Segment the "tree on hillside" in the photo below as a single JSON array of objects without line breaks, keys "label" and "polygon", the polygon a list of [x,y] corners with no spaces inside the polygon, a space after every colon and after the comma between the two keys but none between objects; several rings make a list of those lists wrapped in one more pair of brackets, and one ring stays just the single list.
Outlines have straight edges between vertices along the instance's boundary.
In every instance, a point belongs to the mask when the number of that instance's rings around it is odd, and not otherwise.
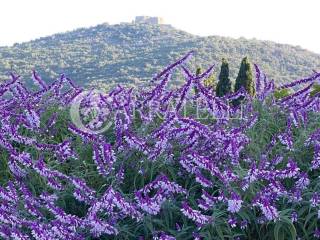
[{"label": "tree on hillside", "polygon": [[229,76],[229,65],[226,59],[223,58],[220,72],[219,77],[219,81],[216,88],[216,95],[219,97],[221,97],[231,92],[231,82]]},{"label": "tree on hillside", "polygon": [[216,86],[216,82],[215,77],[212,73],[208,78],[204,80],[204,86],[207,88],[214,90]]},{"label": "tree on hillside", "polygon": [[[212,73],[208,78],[203,81],[203,83],[205,87],[211,89],[215,89],[215,84],[216,80],[215,82],[215,77]],[[199,76],[202,72],[202,70],[199,66],[196,71],[196,76]],[[195,92],[197,95],[198,91],[198,90],[195,86]]]},{"label": "tree on hillside", "polygon": [[252,96],[256,95],[255,94],[255,82],[253,79],[252,69],[248,57],[244,57],[246,58],[243,58],[238,75],[236,79],[235,88],[235,92],[239,90],[242,87],[244,87],[247,92]]}]

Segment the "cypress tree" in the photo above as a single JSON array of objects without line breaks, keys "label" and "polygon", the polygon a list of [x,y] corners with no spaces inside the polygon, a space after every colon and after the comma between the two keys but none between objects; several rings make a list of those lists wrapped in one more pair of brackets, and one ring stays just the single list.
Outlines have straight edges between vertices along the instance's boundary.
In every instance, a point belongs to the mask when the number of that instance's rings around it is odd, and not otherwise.
[{"label": "cypress tree", "polygon": [[220,72],[219,77],[219,81],[216,88],[216,95],[219,97],[221,97],[231,92],[231,82],[229,78],[229,65],[227,61],[223,58]]},{"label": "cypress tree", "polygon": [[237,91],[243,86],[248,93],[249,94],[252,96],[256,95],[255,94],[255,82],[253,79],[253,77],[251,65],[247,57],[245,57],[244,59],[243,57],[238,75],[236,79],[235,87],[235,91]]},{"label": "cypress tree", "polygon": [[196,70],[196,76],[199,76],[201,73],[202,72],[201,67],[198,67]]}]

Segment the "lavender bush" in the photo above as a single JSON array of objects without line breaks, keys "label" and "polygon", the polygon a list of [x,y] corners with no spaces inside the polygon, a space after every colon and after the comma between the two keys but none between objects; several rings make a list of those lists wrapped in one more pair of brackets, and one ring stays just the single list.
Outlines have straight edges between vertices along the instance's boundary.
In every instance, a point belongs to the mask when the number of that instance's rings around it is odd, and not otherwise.
[{"label": "lavender bush", "polygon": [[[320,154],[320,124],[318,120],[320,108],[319,93],[311,94],[313,85],[320,80],[320,73],[276,88],[294,90],[287,96],[274,98],[275,86],[256,65],[256,95],[253,99],[242,89],[235,93],[219,98],[202,84],[213,70],[213,66],[197,77],[187,66],[187,61],[193,56],[191,52],[155,76],[151,87],[137,92],[120,86],[107,93],[92,94],[78,87],[64,75],[51,84],[46,84],[36,72],[31,75],[39,90],[31,92],[17,76],[12,74],[10,80],[0,85],[0,155],[1,176],[0,181],[0,235],[2,239],[188,239],[320,239],[320,186],[319,182]],[[68,108],[77,102],[80,95],[79,115],[85,120],[81,128],[70,120]],[[177,89],[168,88],[168,83],[176,71],[181,71],[185,78],[185,83]],[[233,107],[230,103],[239,97],[243,98],[242,106]],[[104,133],[95,134],[107,121],[110,126]],[[90,114],[93,105],[99,111],[94,115]],[[197,94],[193,94],[194,87],[198,89]]]}]

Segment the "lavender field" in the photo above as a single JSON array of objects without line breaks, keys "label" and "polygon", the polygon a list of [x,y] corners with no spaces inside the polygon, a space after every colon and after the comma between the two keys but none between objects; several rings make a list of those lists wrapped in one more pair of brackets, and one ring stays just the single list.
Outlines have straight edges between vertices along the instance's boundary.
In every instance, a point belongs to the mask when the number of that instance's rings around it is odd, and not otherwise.
[{"label": "lavender field", "polygon": [[[48,85],[35,70],[32,75],[35,86],[27,87],[18,75],[12,74],[10,80],[0,84],[0,239],[35,239],[39,240],[64,239],[154,239],[169,240],[178,239],[320,239],[320,91],[317,87],[320,82],[320,73],[316,73],[277,87],[260,68],[254,64],[254,94],[250,94],[243,88],[219,97],[204,84],[215,69],[214,65],[198,75],[189,68],[187,63],[194,53],[190,52],[155,75],[147,88],[134,89],[119,85],[108,92],[84,89],[75,85],[71,79],[64,75]],[[183,84],[175,88],[168,87],[179,72],[183,78]]]}]

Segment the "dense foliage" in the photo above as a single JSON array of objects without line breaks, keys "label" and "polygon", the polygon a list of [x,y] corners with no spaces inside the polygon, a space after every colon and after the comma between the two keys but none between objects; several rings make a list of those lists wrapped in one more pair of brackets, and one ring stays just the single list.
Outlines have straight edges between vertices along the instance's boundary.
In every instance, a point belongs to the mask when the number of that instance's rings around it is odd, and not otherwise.
[{"label": "dense foliage", "polygon": [[220,97],[224,96],[232,92],[231,82],[229,76],[229,65],[226,59],[223,58],[219,75],[219,81],[216,87],[216,94],[219,98]]},{"label": "dense foliage", "polygon": [[[277,87],[281,89],[302,88],[278,100],[274,96],[275,87],[273,81],[269,81],[256,65],[256,98],[252,98],[244,89],[220,98],[201,83],[212,74],[213,66],[199,75],[192,73],[185,63],[193,56],[189,54],[167,67],[153,78],[154,85],[144,91],[119,86],[107,93],[85,92],[64,75],[50,85],[46,84],[35,71],[32,78],[40,89],[33,92],[26,88],[18,76],[11,74],[11,80],[0,85],[0,151],[1,176],[0,197],[0,237],[4,239],[215,239],[320,239],[319,221],[320,215],[320,186],[319,182],[320,156],[320,124],[318,120],[320,108],[319,93],[311,95],[313,84],[320,81],[320,73],[315,73],[310,77]],[[66,106],[77,104],[84,119],[84,129],[70,122]],[[186,81],[180,88],[173,90],[167,87],[176,71],[181,71]],[[233,107],[228,104],[239,97],[244,98],[242,107]],[[96,134],[108,119],[112,124],[105,132]],[[91,108],[101,110],[95,115],[90,114]],[[196,95],[193,90],[194,86],[198,91]]]},{"label": "dense foliage", "polygon": [[[210,62],[219,62],[224,56],[229,62],[231,80],[234,81],[238,73],[239,65],[239,60],[246,56],[263,68],[270,78],[276,80],[278,84],[295,80],[310,73],[313,69],[320,70],[320,56],[299,47],[252,39],[248,40],[243,38],[235,39],[217,36],[199,37],[176,29],[167,25],[129,24],[112,25],[102,24],[94,27],[78,29],[70,32],[58,34],[28,42],[16,44],[12,47],[0,47],[0,79],[6,79],[9,71],[14,70],[26,80],[31,69],[37,69],[45,81],[49,82],[52,79],[58,78],[60,73],[65,73],[71,78],[75,79],[77,84],[82,85],[94,84],[98,85],[123,83],[137,86],[150,79],[154,73],[160,71],[168,62],[172,62],[186,52],[192,49],[197,51],[194,60],[191,60],[191,67],[198,64],[206,68]],[[176,85],[183,82],[178,78],[172,84]],[[214,32],[214,23],[212,27]]]},{"label": "dense foliage", "polygon": [[254,96],[255,94],[255,83],[253,79],[252,68],[251,70],[251,65],[247,57],[246,57],[242,60],[238,75],[236,79],[235,86],[235,91],[239,91],[242,88],[244,88],[249,95]]}]

